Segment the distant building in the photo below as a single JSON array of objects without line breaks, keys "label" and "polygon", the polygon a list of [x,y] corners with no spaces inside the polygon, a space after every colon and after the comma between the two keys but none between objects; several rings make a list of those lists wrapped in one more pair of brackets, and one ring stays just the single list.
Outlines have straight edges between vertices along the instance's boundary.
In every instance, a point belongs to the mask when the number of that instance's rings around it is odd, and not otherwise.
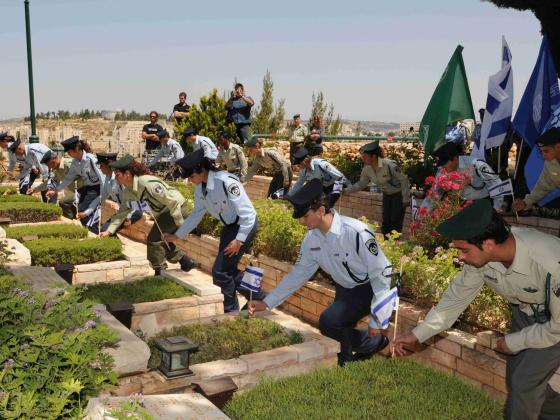
[{"label": "distant building", "polygon": [[413,128],[413,130],[412,130],[414,134],[418,134],[419,132],[420,126],[420,122],[402,122],[404,123],[400,123],[399,130],[399,134],[401,135],[408,134],[411,130],[409,129]]}]

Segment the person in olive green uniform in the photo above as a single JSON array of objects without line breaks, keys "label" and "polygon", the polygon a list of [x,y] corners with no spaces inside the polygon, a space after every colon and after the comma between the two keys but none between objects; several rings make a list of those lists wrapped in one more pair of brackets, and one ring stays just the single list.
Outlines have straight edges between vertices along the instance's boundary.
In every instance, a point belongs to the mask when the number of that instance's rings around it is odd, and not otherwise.
[{"label": "person in olive green uniform", "polygon": [[400,169],[396,163],[388,159],[384,159],[383,151],[379,145],[379,141],[375,141],[362,146],[359,151],[364,164],[359,181],[351,186],[343,190],[347,193],[360,191],[364,189],[371,183],[376,184],[383,194],[382,225],[382,233],[386,235],[393,231],[402,232],[402,229],[406,208],[410,203],[411,196],[410,191],[410,186],[408,178]]},{"label": "person in olive green uniform", "polygon": [[543,170],[536,184],[530,194],[526,195],[524,199],[516,199],[512,207],[514,211],[520,211],[532,206],[543,198],[549,193],[560,186],[560,128],[553,127],[540,136],[536,142],[539,147],[545,161]]},{"label": "person in olive green uniform", "polygon": [[[69,171],[73,159],[58,156],[51,152],[46,152],[40,163],[46,164],[50,171],[49,178],[44,181],[32,190],[35,192],[48,191],[54,191],[54,187],[66,177]],[[63,212],[63,216],[73,220],[76,218],[77,211],[75,203],[75,197],[74,193],[77,188],[81,188],[82,186],[81,178],[78,179],[64,189],[64,195],[58,199],[58,203]]]},{"label": "person in olive green uniform", "polygon": [[[291,185],[293,174],[290,162],[283,157],[276,149],[270,148],[263,148],[263,139],[257,139],[253,138],[244,144],[249,150],[250,155],[254,156],[254,160],[246,175],[245,182],[250,181],[259,169],[266,169],[271,171],[273,175],[267,194],[267,198],[281,198],[287,195]],[[276,194],[281,189],[281,195]]]},{"label": "person in olive green uniform", "polygon": [[114,234],[126,218],[132,207],[137,207],[141,203],[146,203],[150,208],[146,211],[155,218],[155,222],[147,238],[147,258],[155,271],[155,275],[160,275],[162,269],[167,269],[166,259],[171,262],[180,262],[182,271],[188,271],[198,265],[186,256],[184,252],[171,243],[164,242],[159,227],[163,233],[174,233],[182,224],[187,214],[187,207],[185,199],[179,192],[158,178],[147,174],[148,170],[145,166],[135,161],[132,156],[128,155],[108,165],[114,170],[117,183],[125,187],[123,195],[123,201],[117,213],[111,218],[112,222],[105,232],[101,232],[100,236],[108,236]]},{"label": "person in olive green uniform", "polygon": [[225,166],[228,172],[237,176],[241,182],[245,182],[245,178],[247,174],[248,166],[247,160],[244,154],[242,147],[230,141],[229,134],[226,132],[220,132],[218,135],[218,141],[219,151],[216,163]]},{"label": "person in olive green uniform", "polygon": [[289,140],[290,144],[290,162],[294,163],[293,162],[293,154],[298,150],[304,147],[304,143],[309,133],[307,126],[302,124],[300,114],[293,115],[293,123],[291,129]]},{"label": "person in olive green uniform", "polygon": [[414,346],[451,327],[458,318],[485,285],[511,303],[512,313],[512,324],[510,333],[497,340],[496,350],[512,356],[507,360],[506,379],[509,391],[505,407],[505,419],[560,419],[560,395],[547,384],[560,365],[560,239],[531,229],[510,227],[493,208],[489,200],[482,199],[474,201],[438,227],[437,232],[452,241],[453,246],[459,250],[459,257],[465,264],[463,269],[450,284],[437,306],[430,311],[422,323],[408,333],[398,335],[394,343],[397,354],[406,355],[405,346]]}]

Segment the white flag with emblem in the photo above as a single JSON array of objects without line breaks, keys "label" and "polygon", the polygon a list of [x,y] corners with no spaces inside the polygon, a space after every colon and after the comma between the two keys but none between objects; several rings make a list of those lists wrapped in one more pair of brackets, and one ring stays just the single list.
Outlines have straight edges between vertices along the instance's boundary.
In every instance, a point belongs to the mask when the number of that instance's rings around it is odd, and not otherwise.
[{"label": "white flag with emblem", "polygon": [[419,207],[416,199],[413,194],[412,196],[411,194],[411,216],[412,220],[415,220],[416,218]]},{"label": "white flag with emblem", "polygon": [[342,179],[340,180],[336,180],[333,185],[333,190],[331,191],[335,194],[339,194],[342,192],[343,188],[343,181]]},{"label": "white flag with emblem", "polygon": [[99,222],[101,210],[101,206],[98,206],[95,211],[90,217],[86,224],[86,226],[90,228],[98,224]]},{"label": "white flag with emblem", "polygon": [[489,196],[492,198],[500,197],[508,195],[513,195],[513,189],[511,181],[512,180],[508,178],[508,179],[497,184],[489,188],[488,193],[489,191]]},{"label": "white flag with emblem", "polygon": [[391,289],[384,294],[376,298],[375,304],[371,308],[371,315],[377,320],[379,324],[382,329],[386,329],[389,325],[390,320],[392,315],[392,312],[398,308],[399,302],[398,292],[396,287]]},{"label": "white flag with emblem", "polygon": [[150,214],[152,213],[150,208],[147,202],[142,200],[143,201],[129,201],[128,200],[127,205],[131,210],[135,210],[143,212]]},{"label": "white flag with emblem", "polygon": [[246,266],[245,272],[241,281],[239,285],[256,293],[260,292],[261,288],[261,283],[264,273],[263,269],[257,267],[251,266]]}]

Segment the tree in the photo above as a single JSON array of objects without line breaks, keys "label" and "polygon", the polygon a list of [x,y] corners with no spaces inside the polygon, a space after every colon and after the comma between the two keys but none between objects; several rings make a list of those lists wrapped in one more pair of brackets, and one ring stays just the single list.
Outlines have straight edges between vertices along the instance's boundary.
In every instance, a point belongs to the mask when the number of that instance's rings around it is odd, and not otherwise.
[{"label": "tree", "polygon": [[336,119],[333,123],[334,111],[334,105],[331,103],[330,105],[326,105],[322,91],[318,91],[317,96],[313,91],[312,98],[312,107],[310,117],[310,124],[316,116],[319,116],[323,122],[324,129],[326,134],[331,135],[338,135],[340,132],[342,127],[342,123],[340,115],[337,115]]},{"label": "tree", "polygon": [[184,131],[190,127],[194,128],[199,135],[208,137],[216,141],[218,132],[223,131],[227,132],[232,140],[237,140],[236,143],[240,144],[241,140],[237,138],[235,125],[231,122],[226,122],[227,112],[225,105],[225,100],[218,95],[217,89],[215,89],[206,97],[201,97],[199,104],[193,104],[190,109],[188,118],[184,118],[180,124],[176,124],[175,129],[176,137],[181,139],[181,144],[185,149],[189,149],[182,139]]},{"label": "tree", "polygon": [[359,136],[361,132],[361,122],[359,121],[358,120],[355,130],[356,135]]},{"label": "tree", "polygon": [[482,0],[491,2],[500,8],[511,8],[524,11],[529,10],[534,13],[541,24],[541,34],[548,36],[549,45],[556,67],[559,77],[560,75],[560,25],[558,25],[558,18],[560,15],[560,2],[556,0]]},{"label": "tree", "polygon": [[276,106],[274,106],[273,95],[274,86],[269,69],[267,71],[263,79],[263,90],[260,103],[258,109],[253,109],[252,125],[252,130],[254,133],[267,134],[272,134],[277,132],[281,127],[285,113],[284,107],[285,103],[284,99],[279,100]]}]

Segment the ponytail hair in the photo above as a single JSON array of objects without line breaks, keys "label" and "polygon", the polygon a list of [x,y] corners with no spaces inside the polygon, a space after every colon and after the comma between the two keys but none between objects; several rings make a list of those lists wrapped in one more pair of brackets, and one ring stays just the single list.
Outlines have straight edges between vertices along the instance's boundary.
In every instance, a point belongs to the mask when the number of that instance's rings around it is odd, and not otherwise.
[{"label": "ponytail hair", "polygon": [[91,154],[93,153],[93,149],[89,143],[85,140],[80,139],[76,145],[78,147],[79,145],[80,150],[84,151]]},{"label": "ponytail hair", "polygon": [[127,171],[128,171],[135,176],[140,176],[144,175],[149,174],[151,173],[148,167],[134,159],[130,165],[126,170]]}]

